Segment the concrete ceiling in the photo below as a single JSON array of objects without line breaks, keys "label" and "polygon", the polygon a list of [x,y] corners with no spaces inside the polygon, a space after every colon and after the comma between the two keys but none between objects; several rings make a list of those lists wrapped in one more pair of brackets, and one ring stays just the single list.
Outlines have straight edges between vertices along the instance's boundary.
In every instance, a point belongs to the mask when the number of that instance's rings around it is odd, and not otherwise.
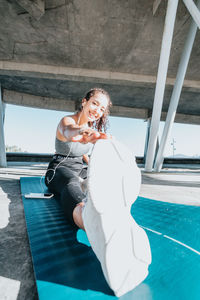
[{"label": "concrete ceiling", "polygon": [[[81,99],[87,90],[94,86],[103,87],[111,94],[113,105],[112,114],[140,118],[144,119],[151,115],[163,31],[167,1],[149,0],[47,0],[1,0],[0,5],[0,80],[3,93],[3,99],[6,103],[61,110],[73,110],[75,102]],[[200,34],[198,30],[191,56],[178,108],[176,121],[200,124]],[[189,13],[181,0],[180,0],[177,15],[171,53],[164,101],[162,119],[166,114],[180,58],[191,20]]]}]

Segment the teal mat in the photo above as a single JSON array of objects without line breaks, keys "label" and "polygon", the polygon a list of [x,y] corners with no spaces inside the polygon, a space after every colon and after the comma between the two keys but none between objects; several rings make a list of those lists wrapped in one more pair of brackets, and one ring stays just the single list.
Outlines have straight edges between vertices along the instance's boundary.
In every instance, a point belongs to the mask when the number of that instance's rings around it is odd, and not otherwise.
[{"label": "teal mat", "polygon": [[[32,257],[36,283],[40,300],[93,299],[117,299],[106,283],[99,263],[90,247],[86,234],[81,230],[75,231],[66,220],[64,215],[57,202],[54,198],[46,200],[40,199],[26,199],[22,196],[23,201],[28,234]],[[149,268],[149,274],[145,281],[133,290],[120,298],[124,300],[128,299],[137,300],[200,300],[200,207],[189,206],[166,203],[145,198],[139,197],[133,205],[131,211],[135,219],[147,232],[150,242],[152,253],[152,263]],[[22,195],[31,192],[42,192],[39,177],[25,177],[21,179],[21,189]]]}]

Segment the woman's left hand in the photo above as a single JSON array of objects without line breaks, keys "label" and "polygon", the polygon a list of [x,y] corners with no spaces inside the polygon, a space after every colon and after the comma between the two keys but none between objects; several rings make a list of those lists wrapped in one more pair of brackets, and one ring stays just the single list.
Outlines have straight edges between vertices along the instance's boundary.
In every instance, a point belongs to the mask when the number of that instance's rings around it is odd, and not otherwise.
[{"label": "woman's left hand", "polygon": [[93,130],[91,131],[86,129],[85,131],[84,131],[80,134],[72,138],[73,143],[74,142],[87,143],[92,143],[94,144],[97,140],[102,139],[108,139],[112,137],[104,133],[95,131]]}]

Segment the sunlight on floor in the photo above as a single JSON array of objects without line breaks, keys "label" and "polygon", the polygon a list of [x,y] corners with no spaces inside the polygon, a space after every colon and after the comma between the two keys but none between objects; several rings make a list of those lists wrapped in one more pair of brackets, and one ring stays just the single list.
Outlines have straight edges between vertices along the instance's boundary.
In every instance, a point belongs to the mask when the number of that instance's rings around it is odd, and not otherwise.
[{"label": "sunlight on floor", "polygon": [[0,276],[0,299],[4,299],[15,300],[17,299],[20,287],[20,281],[15,280],[8,278],[7,278]]}]

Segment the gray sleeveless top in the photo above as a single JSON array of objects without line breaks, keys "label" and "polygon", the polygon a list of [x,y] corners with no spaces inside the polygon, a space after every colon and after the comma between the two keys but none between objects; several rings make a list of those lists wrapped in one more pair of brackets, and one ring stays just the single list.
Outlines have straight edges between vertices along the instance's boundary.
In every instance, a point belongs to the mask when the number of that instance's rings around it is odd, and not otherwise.
[{"label": "gray sleeveless top", "polygon": [[71,157],[79,157],[83,155],[88,153],[91,149],[92,145],[91,143],[84,144],[77,142],[64,142],[57,139],[57,137],[56,136],[55,145],[56,154],[65,155]]}]

